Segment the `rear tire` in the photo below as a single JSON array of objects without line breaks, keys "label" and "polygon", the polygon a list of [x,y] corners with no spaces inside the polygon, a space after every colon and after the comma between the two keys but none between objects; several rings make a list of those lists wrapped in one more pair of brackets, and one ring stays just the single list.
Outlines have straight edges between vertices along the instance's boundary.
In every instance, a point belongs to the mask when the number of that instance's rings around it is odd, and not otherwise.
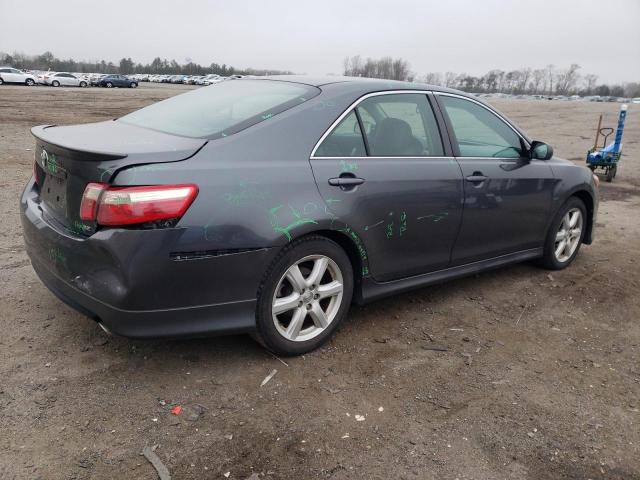
[{"label": "rear tire", "polygon": [[353,294],[353,270],[348,256],[338,244],[324,237],[318,236],[308,236],[292,242],[281,251],[267,271],[258,291],[258,300],[256,310],[256,330],[253,337],[269,350],[280,355],[300,355],[314,350],[327,341],[337,328],[348,312]]},{"label": "rear tire", "polygon": [[29,78],[28,80],[27,78],[25,82],[26,86],[31,86],[35,85],[35,84],[34,80]]},{"label": "rear tire", "polygon": [[108,88],[112,88],[113,86],[114,85],[110,82],[107,82],[105,86]]},{"label": "rear tire", "polygon": [[87,83],[85,81],[81,81],[79,85],[82,89],[83,88],[87,87]]},{"label": "rear tire", "polygon": [[1,77],[0,79],[0,85],[3,85],[4,83],[3,79]]},{"label": "rear tire", "polygon": [[138,85],[134,82],[133,81],[130,85],[130,88],[137,88]]},{"label": "rear tire", "polygon": [[544,252],[540,263],[544,268],[552,270],[560,270],[565,268],[571,264],[577,255],[585,235],[587,223],[586,208],[584,202],[576,197],[570,197],[557,213],[548,231],[544,246]]}]

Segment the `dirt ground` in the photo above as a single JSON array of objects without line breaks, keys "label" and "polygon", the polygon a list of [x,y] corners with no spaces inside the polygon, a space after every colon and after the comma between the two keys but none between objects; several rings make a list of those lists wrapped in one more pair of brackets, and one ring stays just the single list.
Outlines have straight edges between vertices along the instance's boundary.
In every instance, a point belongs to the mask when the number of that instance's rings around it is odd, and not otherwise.
[{"label": "dirt ground", "polygon": [[[34,143],[29,131],[33,125],[81,123],[112,118],[186,89],[178,86],[143,85],[136,90],[0,87],[0,204],[2,224],[0,246],[0,479],[155,479],[158,475],[140,452],[151,445],[176,479],[260,478],[279,479],[640,479],[640,176],[640,105],[631,105],[625,135],[625,153],[614,184],[601,184],[602,197],[594,245],[584,247],[572,268],[551,274],[526,263],[402,295],[351,310],[349,318],[327,347],[302,357],[285,359],[286,366],[245,336],[181,341],[134,341],[105,335],[96,324],[62,304],[38,280],[25,253],[19,223],[18,196],[31,173]],[[598,113],[606,113],[605,124],[615,125],[618,104],[513,100],[494,103],[533,136],[554,145],[557,154],[581,163],[592,142]],[[275,368],[278,372],[264,387],[259,384]],[[178,417],[169,412],[176,404],[185,409]]]}]

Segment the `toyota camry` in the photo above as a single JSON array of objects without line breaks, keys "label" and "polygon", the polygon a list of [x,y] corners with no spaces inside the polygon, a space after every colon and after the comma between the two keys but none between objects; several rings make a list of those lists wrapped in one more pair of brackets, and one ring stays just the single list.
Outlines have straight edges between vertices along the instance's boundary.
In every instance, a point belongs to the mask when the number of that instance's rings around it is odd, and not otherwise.
[{"label": "toyota camry", "polygon": [[583,243],[591,244],[598,203],[597,181],[588,169],[553,156],[552,146],[533,140],[495,108],[464,92],[421,84],[357,78],[277,76],[231,80],[181,94],[110,121],[70,126],[43,125],[31,129],[36,141],[34,172],[21,197],[21,215],[27,252],[41,281],[59,298],[99,323],[107,331],[130,337],[176,337],[249,332],[272,352],[291,355],[305,353],[325,343],[345,318],[352,303],[361,304],[407,290],[517,262],[533,260],[547,269],[562,269],[571,264]]}]

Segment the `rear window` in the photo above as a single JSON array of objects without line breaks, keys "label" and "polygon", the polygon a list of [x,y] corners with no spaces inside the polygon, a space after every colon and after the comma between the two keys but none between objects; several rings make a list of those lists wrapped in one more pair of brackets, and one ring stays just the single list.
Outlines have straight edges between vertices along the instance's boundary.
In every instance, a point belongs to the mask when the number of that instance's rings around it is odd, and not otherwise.
[{"label": "rear window", "polygon": [[232,80],[205,87],[180,95],[168,99],[123,116],[118,120],[125,123],[182,136],[213,139],[227,136],[270,118],[294,106],[302,103],[321,93],[318,88],[301,84],[281,81],[261,80]]}]

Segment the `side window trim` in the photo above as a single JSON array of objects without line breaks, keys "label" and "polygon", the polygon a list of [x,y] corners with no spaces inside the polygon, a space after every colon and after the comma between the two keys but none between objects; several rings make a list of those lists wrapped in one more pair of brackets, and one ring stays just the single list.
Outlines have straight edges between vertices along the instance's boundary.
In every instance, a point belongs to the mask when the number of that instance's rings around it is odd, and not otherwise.
[{"label": "side window trim", "polygon": [[360,131],[360,133],[363,139],[363,141],[365,148],[365,153],[368,158],[370,155],[370,149],[367,135],[365,134],[364,125],[362,121],[361,116],[357,108],[352,109],[355,113],[358,123]]},{"label": "side window trim", "polygon": [[[371,97],[384,95],[407,94],[423,94],[427,96],[428,103],[430,103],[428,95],[435,92],[428,90],[393,90],[369,93],[362,96],[353,102],[329,127],[320,138],[315,145],[311,152],[310,159],[331,159],[335,157],[315,156],[316,152],[323,142],[341,122],[341,121],[353,111],[357,109],[358,105],[365,100]],[[443,157],[413,156],[403,157],[401,156],[393,158],[415,158],[420,159],[441,158]],[[441,138],[443,145],[445,156],[447,155],[447,145],[443,137]],[[388,158],[386,157],[366,156],[368,157],[349,157],[352,158]],[[361,123],[359,123],[363,136],[366,142],[366,137]],[[435,108],[431,105],[434,115],[436,115]],[[438,117],[436,116],[436,123],[438,123]],[[359,114],[358,121],[360,122]]]},{"label": "side window trim", "polygon": [[513,157],[481,157],[477,156],[469,157],[461,157],[458,141],[447,113],[439,99],[440,96],[445,96],[457,98],[471,102],[483,108],[494,115],[511,129],[524,143],[527,148],[530,148],[531,144],[529,140],[513,125],[506,119],[496,111],[486,105],[471,98],[465,96],[443,92],[432,92],[438,104],[438,108],[443,117],[444,122],[451,144],[453,151],[453,156],[457,158],[476,159],[487,159],[504,160],[506,159],[513,160]]}]

